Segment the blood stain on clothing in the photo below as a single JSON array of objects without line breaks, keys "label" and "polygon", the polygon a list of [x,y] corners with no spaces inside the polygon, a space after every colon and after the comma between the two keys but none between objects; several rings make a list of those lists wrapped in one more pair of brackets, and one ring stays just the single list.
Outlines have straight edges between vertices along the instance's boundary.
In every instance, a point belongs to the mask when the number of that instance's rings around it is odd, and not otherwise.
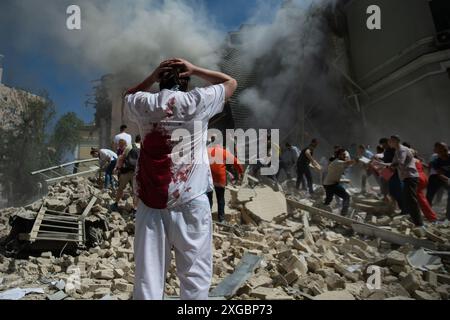
[{"label": "blood stain on clothing", "polygon": [[172,180],[172,174],[171,169],[173,165],[172,160],[170,156],[172,152],[172,146],[170,136],[164,128],[156,124],[152,131],[145,136],[143,146],[139,160],[137,179],[139,188],[138,193],[140,198],[146,206],[156,209],[166,209],[169,197],[169,186]]},{"label": "blood stain on clothing", "polygon": [[167,106],[166,113],[167,117],[173,117],[174,115],[174,110],[176,106],[176,101],[175,96],[168,101]]}]

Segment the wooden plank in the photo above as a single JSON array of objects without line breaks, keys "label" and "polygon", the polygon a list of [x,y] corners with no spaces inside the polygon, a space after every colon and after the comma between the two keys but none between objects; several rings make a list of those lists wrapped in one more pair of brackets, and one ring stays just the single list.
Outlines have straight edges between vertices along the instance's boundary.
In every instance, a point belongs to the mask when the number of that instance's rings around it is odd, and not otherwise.
[{"label": "wooden plank", "polygon": [[75,230],[78,231],[78,225],[76,228],[72,227],[58,226],[55,225],[41,224],[41,227],[49,227],[53,228],[60,229]]},{"label": "wooden plank", "polygon": [[262,260],[262,257],[255,255],[246,253],[243,257],[241,261],[237,267],[234,273],[225,278],[210,294],[211,297],[232,297],[243,284],[251,277],[255,270],[260,264]]},{"label": "wooden plank", "polygon": [[40,210],[33,225],[33,227],[29,235],[30,235],[29,240],[30,242],[34,242],[35,237],[36,237],[45,214],[46,208],[42,205]]},{"label": "wooden plank", "polygon": [[48,218],[45,216],[44,215],[43,221],[50,222],[60,223],[68,225],[78,225],[78,220],[74,221],[70,221],[66,220],[65,221],[56,219]]},{"label": "wooden plank", "polygon": [[53,241],[58,241],[75,242],[79,242],[79,240],[77,239],[69,239],[65,238],[57,239],[50,237],[40,237],[40,236],[36,238],[36,240],[40,240]]},{"label": "wooden plank", "polygon": [[64,217],[76,219],[78,219],[79,215],[77,214],[72,214],[64,212],[55,211],[51,210],[46,210],[47,215],[54,215]]},{"label": "wooden plank", "polygon": [[298,208],[334,221],[345,226],[351,227],[355,232],[382,239],[382,240],[401,245],[409,243],[413,245],[417,248],[424,248],[435,249],[436,245],[432,242],[392,232],[370,224],[362,223],[356,220],[331,213],[321,209],[308,206],[297,202],[291,199],[287,199],[288,204],[294,208]]},{"label": "wooden plank", "polygon": [[79,218],[79,221],[84,220],[90,212],[92,208],[95,204],[97,200],[97,197],[93,196],[90,201],[88,205],[85,209],[82,214]]}]

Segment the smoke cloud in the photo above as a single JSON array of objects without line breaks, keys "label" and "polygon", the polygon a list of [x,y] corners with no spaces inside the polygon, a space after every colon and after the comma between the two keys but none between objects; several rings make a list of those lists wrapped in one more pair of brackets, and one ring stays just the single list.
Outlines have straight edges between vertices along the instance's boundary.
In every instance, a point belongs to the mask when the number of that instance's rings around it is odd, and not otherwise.
[{"label": "smoke cloud", "polygon": [[[332,66],[332,50],[329,26],[323,13],[328,9],[334,9],[337,0],[296,0],[298,1],[285,1],[270,24],[251,24],[241,30],[241,42],[238,46],[242,59],[242,67],[256,75],[255,84],[242,92],[239,99],[240,103],[252,110],[256,120],[262,126],[282,129],[283,138],[294,136],[294,142],[299,143],[295,129],[302,129],[300,112],[304,113],[306,119],[304,129],[307,139],[315,136],[320,138],[328,133],[336,138],[337,125],[336,121],[340,115],[345,115],[342,107],[343,101],[343,94],[341,84],[341,75]],[[257,23],[259,15],[264,15],[264,9],[249,21]],[[316,118],[316,123],[310,120]]]},{"label": "smoke cloud", "polygon": [[[220,48],[224,39],[224,34],[209,17],[201,2],[197,1],[159,0],[136,0],[118,1],[98,0],[94,1],[82,0],[69,1],[53,0],[19,0],[14,2],[10,1],[1,5],[4,9],[0,17],[10,20],[5,15],[14,15],[10,22],[11,29],[15,32],[14,43],[25,50],[40,43],[46,46],[48,51],[62,63],[75,64],[81,71],[92,71],[92,70],[135,78],[144,76],[161,61],[167,58],[181,56],[203,66],[216,68],[220,60]],[[81,30],[70,30],[66,29],[67,7],[73,4],[80,6],[82,19]]]}]

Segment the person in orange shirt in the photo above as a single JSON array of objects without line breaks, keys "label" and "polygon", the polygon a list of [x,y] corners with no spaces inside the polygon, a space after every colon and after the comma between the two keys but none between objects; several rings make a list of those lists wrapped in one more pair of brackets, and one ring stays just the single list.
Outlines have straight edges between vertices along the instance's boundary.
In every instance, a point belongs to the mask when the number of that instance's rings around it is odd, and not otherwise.
[{"label": "person in orange shirt", "polygon": [[[210,166],[215,190],[216,194],[216,198],[218,203],[218,218],[219,222],[223,222],[225,218],[225,188],[227,184],[227,176],[226,165],[232,163],[237,172],[239,176],[239,181],[242,177],[243,173],[243,167],[239,163],[238,159],[226,149],[219,145],[211,145],[208,149],[208,153],[210,162]],[[208,196],[211,208],[212,208],[213,204],[213,192],[209,192]]]}]

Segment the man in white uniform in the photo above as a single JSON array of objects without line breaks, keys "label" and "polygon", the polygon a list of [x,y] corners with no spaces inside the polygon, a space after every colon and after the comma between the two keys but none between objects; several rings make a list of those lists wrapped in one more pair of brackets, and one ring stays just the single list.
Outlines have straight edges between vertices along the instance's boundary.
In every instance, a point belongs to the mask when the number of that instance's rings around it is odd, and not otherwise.
[{"label": "man in white uniform", "polygon": [[[143,139],[137,171],[137,190],[140,201],[136,215],[135,246],[135,279],[134,300],[163,300],[167,269],[170,265],[171,248],[174,248],[182,300],[207,300],[212,274],[212,226],[210,206],[206,193],[213,190],[213,186],[206,147],[208,123],[211,118],[223,111],[225,101],[232,96],[237,87],[237,81],[222,73],[200,68],[182,59],[173,59],[164,62],[141,84],[127,92],[125,99],[127,116],[138,125]],[[180,153],[175,147],[180,140],[172,135],[176,129],[182,129],[190,135],[190,141],[185,143],[191,153],[181,158],[189,161],[180,161]],[[197,76],[213,85],[187,92],[190,76]],[[160,82],[160,92],[155,94],[148,92],[155,82]],[[196,150],[194,157],[192,162],[192,150]]]}]

